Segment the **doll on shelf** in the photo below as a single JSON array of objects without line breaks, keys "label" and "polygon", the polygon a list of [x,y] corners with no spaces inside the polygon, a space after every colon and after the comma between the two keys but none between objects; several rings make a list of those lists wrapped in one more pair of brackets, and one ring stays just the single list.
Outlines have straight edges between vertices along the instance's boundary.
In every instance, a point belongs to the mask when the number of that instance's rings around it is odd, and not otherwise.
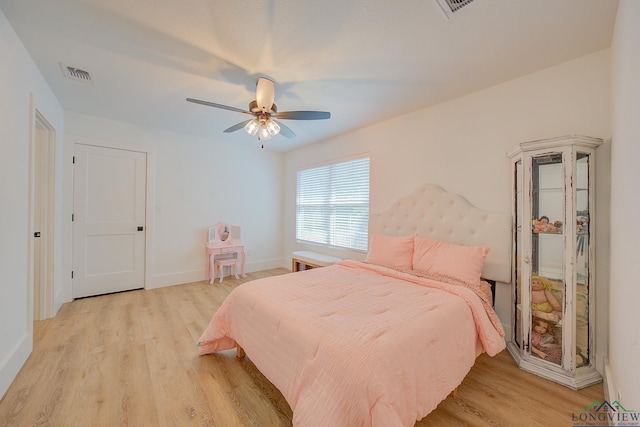
[{"label": "doll on shelf", "polygon": [[533,231],[536,233],[554,232],[555,229],[554,224],[552,224],[547,216],[542,216],[538,219],[533,221]]},{"label": "doll on shelf", "polygon": [[562,233],[562,229],[563,225],[562,221],[554,221],[553,226],[553,230],[550,232],[557,233]]},{"label": "doll on shelf", "polygon": [[541,319],[557,322],[562,318],[562,309],[558,300],[553,294],[551,290],[551,282],[547,278],[539,276],[533,276],[531,280],[531,303],[532,315]]},{"label": "doll on shelf", "polygon": [[561,346],[557,341],[553,334],[553,328],[552,324],[545,320],[534,317],[532,320],[531,343],[531,352],[541,358],[556,364],[561,364],[562,350]]},{"label": "doll on shelf", "polygon": [[589,234],[588,223],[588,217],[580,217],[577,221],[577,241],[576,256],[584,255],[585,245],[585,237]]}]

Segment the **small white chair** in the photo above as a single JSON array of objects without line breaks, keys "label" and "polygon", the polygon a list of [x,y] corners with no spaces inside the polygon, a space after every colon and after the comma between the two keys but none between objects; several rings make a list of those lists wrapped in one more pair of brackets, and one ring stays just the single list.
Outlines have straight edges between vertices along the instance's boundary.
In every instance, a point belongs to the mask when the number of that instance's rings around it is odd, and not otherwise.
[{"label": "small white chair", "polygon": [[[213,277],[215,278],[216,272],[219,272],[219,280],[221,284],[224,276],[224,267],[227,266],[230,268],[230,274],[232,274],[237,279],[239,279],[238,272],[238,259],[236,254],[234,254],[234,257],[228,258],[216,258],[214,261],[214,270]],[[231,268],[233,268],[233,271],[231,271]]]}]

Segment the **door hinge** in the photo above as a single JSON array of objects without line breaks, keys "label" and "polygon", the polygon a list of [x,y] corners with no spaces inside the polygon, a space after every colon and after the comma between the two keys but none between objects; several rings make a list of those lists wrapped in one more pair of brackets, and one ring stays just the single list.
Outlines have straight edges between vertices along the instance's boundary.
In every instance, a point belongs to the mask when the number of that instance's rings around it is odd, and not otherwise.
[{"label": "door hinge", "polygon": [[71,271],[71,276],[72,280],[74,277],[74,273],[75,272]]},{"label": "door hinge", "polygon": [[75,164],[75,156],[73,156],[72,159],[72,163]]},{"label": "door hinge", "polygon": [[73,223],[74,220],[74,214],[72,213],[71,217],[73,217],[71,219]]}]

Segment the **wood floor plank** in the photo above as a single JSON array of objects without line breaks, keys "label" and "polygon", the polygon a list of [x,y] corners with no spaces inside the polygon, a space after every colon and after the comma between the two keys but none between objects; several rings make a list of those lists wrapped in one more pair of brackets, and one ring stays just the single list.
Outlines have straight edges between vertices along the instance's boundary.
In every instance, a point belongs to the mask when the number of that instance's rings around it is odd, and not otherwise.
[{"label": "wood floor plank", "polygon": [[[246,279],[225,278],[221,285],[217,280],[213,286],[205,281],[151,290],[141,290],[81,299],[63,305],[56,317],[34,323],[34,350],[0,402],[0,425],[9,427],[36,426],[224,426],[291,426],[293,413],[282,394],[259,372],[249,357],[237,359],[234,349],[202,357],[197,354],[197,340],[216,310],[231,291],[240,284],[259,278],[288,273],[286,268],[250,273]],[[571,426],[571,413],[587,407],[594,399],[603,400],[602,384],[597,384],[577,392],[518,369],[511,357],[505,351],[493,358],[481,355],[460,387],[456,397],[449,397],[415,426]]]}]

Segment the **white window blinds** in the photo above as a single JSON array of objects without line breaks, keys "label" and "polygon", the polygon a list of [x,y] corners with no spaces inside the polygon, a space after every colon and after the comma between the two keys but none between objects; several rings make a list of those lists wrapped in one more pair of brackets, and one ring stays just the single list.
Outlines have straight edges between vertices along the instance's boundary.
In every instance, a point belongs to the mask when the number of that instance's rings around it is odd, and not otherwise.
[{"label": "white window blinds", "polygon": [[368,241],[369,193],[369,157],[297,171],[297,191],[296,238],[299,240],[352,249],[367,250]]}]

